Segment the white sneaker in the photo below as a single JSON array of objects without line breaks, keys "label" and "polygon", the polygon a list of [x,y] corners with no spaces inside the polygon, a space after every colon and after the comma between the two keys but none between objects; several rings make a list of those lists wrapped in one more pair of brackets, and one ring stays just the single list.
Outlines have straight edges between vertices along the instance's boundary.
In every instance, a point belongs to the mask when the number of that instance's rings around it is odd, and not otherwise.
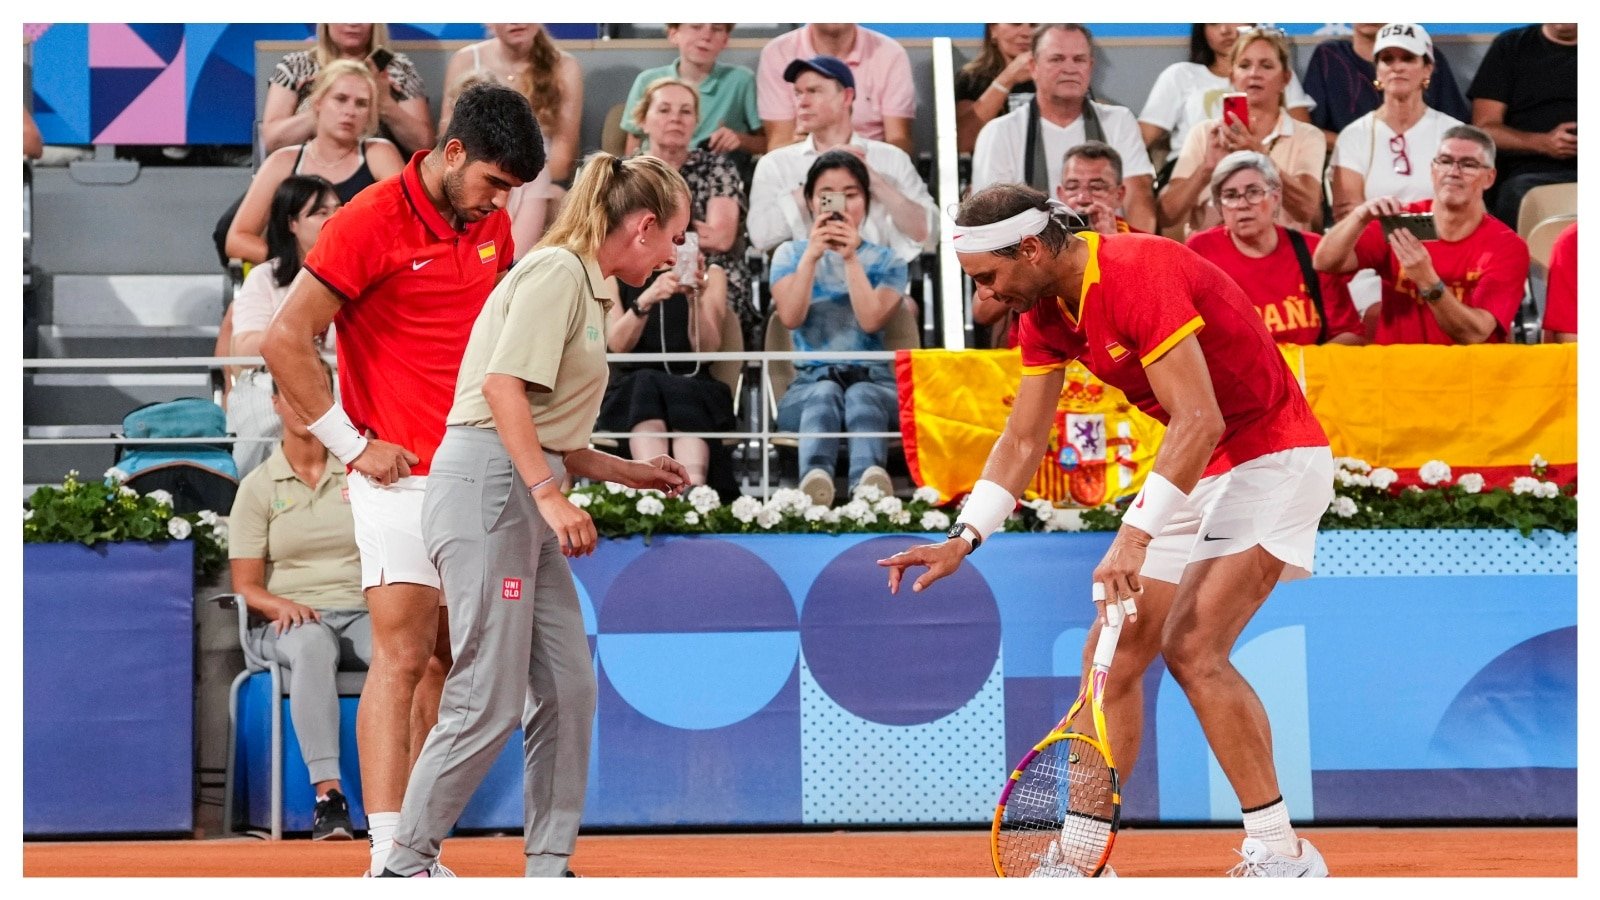
[{"label": "white sneaker", "polygon": [[[1039,857],[1040,865],[1026,877],[1033,878],[1077,878],[1088,877],[1067,858],[1067,854],[1060,849],[1056,841],[1052,841],[1044,854]],[[1118,876],[1108,864],[1103,868],[1099,877],[1114,878]]]},{"label": "white sneaker", "polygon": [[835,496],[835,489],[833,476],[830,472],[817,468],[807,472],[800,481],[799,490],[808,496],[814,504],[824,507],[831,507]]},{"label": "white sneaker", "polygon": [[1303,838],[1299,839],[1299,857],[1288,857],[1275,852],[1258,839],[1246,837],[1238,852],[1242,859],[1227,873],[1232,877],[1329,877],[1329,871],[1322,856],[1312,844]]},{"label": "white sneaker", "polygon": [[894,489],[892,479],[886,470],[879,466],[869,466],[863,473],[857,486],[871,486],[877,488],[884,497],[894,496]]}]

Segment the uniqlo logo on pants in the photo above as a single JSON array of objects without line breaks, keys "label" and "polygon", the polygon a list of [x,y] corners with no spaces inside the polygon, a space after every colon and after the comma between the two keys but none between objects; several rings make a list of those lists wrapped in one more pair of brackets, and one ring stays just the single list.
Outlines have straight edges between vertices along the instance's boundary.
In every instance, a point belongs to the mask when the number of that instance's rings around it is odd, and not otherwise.
[{"label": "uniqlo logo on pants", "polygon": [[502,586],[502,599],[509,600],[520,600],[522,596],[522,582],[520,578],[504,578]]}]

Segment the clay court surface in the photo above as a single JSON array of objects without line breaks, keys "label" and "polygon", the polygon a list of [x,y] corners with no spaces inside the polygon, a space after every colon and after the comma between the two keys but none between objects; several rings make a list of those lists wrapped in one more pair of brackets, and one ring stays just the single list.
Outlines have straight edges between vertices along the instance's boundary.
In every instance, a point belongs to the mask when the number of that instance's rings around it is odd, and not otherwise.
[{"label": "clay court surface", "polygon": [[[871,832],[760,834],[587,836],[580,838],[572,866],[587,877],[925,876],[991,878],[987,831]],[[1578,874],[1576,828],[1311,828],[1299,832],[1316,843],[1336,877],[1574,877]],[[130,876],[267,877],[304,876],[345,877],[359,874],[368,861],[366,841],[315,843],[303,839],[269,842],[250,837],[195,841],[26,842],[23,846],[23,875],[41,877],[126,877]],[[1236,830],[1126,829],[1120,834],[1112,862],[1120,877],[1220,877],[1233,862],[1240,835]],[[442,860],[461,877],[517,877],[523,872],[520,837],[460,837],[446,842]]]}]

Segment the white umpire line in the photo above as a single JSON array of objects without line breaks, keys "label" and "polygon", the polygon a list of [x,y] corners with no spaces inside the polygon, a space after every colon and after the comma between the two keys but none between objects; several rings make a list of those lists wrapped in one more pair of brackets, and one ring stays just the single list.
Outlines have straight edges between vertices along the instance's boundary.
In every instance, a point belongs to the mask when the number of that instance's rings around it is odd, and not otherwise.
[{"label": "white umpire line", "polygon": [[[732,360],[760,362],[761,374],[759,385],[760,427],[752,431],[702,432],[651,432],[652,437],[691,437],[759,441],[762,447],[761,488],[763,499],[771,495],[770,449],[774,438],[830,437],[835,438],[863,437],[893,439],[902,437],[900,432],[793,432],[773,430],[771,405],[767,399],[771,361],[892,362],[897,354],[893,351],[837,352],[734,352],[716,351],[703,353],[651,353],[607,354],[607,362],[710,362]],[[22,359],[22,371],[104,371],[160,369],[171,370],[212,370],[228,367],[264,366],[264,361],[260,356],[200,357],[47,359]],[[22,446],[75,445],[170,444],[193,445],[195,438],[131,438],[109,435],[84,437],[23,437]],[[208,444],[275,442],[279,438],[241,438],[225,436],[203,439]],[[593,438],[621,440],[631,437],[631,432],[593,432]],[[330,356],[322,357],[336,369],[336,360]]]}]

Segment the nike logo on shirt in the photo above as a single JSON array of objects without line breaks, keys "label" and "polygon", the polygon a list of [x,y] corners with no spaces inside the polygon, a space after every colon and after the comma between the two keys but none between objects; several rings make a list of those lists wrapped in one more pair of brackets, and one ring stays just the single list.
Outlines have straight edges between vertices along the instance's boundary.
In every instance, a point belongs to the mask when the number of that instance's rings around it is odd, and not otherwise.
[{"label": "nike logo on shirt", "polygon": [[431,259],[413,261],[412,266],[413,271],[418,270],[432,262],[432,258]]}]

